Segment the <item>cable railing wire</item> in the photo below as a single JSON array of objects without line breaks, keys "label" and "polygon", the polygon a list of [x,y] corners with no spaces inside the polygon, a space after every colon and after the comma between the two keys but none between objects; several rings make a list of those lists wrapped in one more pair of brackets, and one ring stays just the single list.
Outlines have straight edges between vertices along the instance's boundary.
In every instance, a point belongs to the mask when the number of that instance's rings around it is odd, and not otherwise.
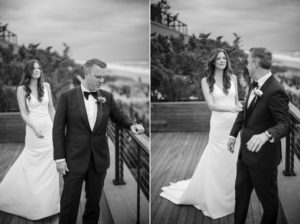
[{"label": "cable railing wire", "polygon": [[107,130],[108,135],[115,145],[115,178],[113,182],[118,185],[122,185],[126,184],[126,180],[124,180],[124,165],[125,163],[137,183],[137,224],[141,223],[140,222],[140,209],[141,197],[140,193],[143,192],[143,193],[149,202],[149,138],[144,135],[140,135],[136,136],[132,134],[127,130],[121,128],[111,122],[109,122]]},{"label": "cable railing wire", "polygon": [[286,140],[286,146],[285,165],[285,169],[282,173],[286,176],[295,176],[296,174],[294,171],[295,154],[298,161],[299,163],[300,159],[300,110],[297,108],[291,103],[289,104],[290,110],[289,109],[290,114],[292,123],[291,128],[291,132],[287,135]]}]

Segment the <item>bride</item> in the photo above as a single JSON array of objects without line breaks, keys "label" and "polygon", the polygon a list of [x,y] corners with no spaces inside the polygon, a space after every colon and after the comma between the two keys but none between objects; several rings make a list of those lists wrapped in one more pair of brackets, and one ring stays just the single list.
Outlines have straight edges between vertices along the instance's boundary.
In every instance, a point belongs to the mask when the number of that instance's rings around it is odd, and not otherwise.
[{"label": "bride", "polygon": [[[202,79],[202,88],[205,100],[209,108],[212,112],[210,120],[210,127],[208,143],[198,164],[191,179],[183,180],[162,188],[161,196],[176,204],[181,204],[192,205],[203,212],[205,215],[215,219],[225,216],[234,212],[235,198],[235,191],[234,189],[236,174],[237,149],[233,155],[227,149],[227,141],[229,134],[238,112],[242,110],[242,105],[238,102],[237,80],[235,76],[231,74],[230,61],[226,52],[222,49],[214,49],[209,56],[208,67],[206,73],[206,77]],[[239,142],[234,146],[239,148]]]},{"label": "bride", "polygon": [[17,97],[21,115],[26,125],[25,148],[12,166],[0,184],[0,210],[9,213],[24,217],[31,220],[38,220],[58,213],[60,209],[59,200],[59,175],[56,169],[56,165],[53,156],[52,131],[52,125],[55,112],[52,102],[50,84],[43,82],[43,73],[40,64],[37,60],[29,60],[24,68],[23,77],[20,85],[17,89]]}]

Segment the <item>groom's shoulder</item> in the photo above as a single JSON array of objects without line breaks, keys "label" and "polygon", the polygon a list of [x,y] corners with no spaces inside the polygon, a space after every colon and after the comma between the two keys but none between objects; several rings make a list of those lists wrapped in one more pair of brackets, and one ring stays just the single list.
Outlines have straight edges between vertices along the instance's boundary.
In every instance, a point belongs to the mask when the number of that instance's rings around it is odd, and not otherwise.
[{"label": "groom's shoulder", "polygon": [[79,86],[77,87],[63,91],[62,94],[63,95],[67,97],[72,96],[70,97],[75,96],[73,95],[77,92],[75,91],[79,91],[77,90],[81,87]]},{"label": "groom's shoulder", "polygon": [[113,94],[108,91],[101,89],[100,92],[104,97],[111,97],[112,95]]},{"label": "groom's shoulder", "polygon": [[272,85],[273,91],[284,91],[285,92],[283,85],[273,76],[272,77]]},{"label": "groom's shoulder", "polygon": [[279,82],[276,78],[272,76],[271,79],[270,86],[269,91],[268,91],[270,96],[273,96],[277,94],[283,95],[282,94],[287,96],[287,94],[282,84],[282,83]]}]

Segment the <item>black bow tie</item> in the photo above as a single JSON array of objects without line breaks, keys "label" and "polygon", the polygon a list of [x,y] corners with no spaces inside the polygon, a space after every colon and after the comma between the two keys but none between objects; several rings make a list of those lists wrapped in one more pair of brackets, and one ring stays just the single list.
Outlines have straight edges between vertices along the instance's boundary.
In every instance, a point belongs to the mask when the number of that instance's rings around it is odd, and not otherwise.
[{"label": "black bow tie", "polygon": [[85,91],[83,92],[84,94],[84,98],[85,96],[86,100],[88,100],[88,96],[91,95],[96,99],[97,99],[97,92],[89,92]]},{"label": "black bow tie", "polygon": [[253,89],[257,87],[258,87],[258,82],[254,81],[253,81],[250,86],[251,89]]}]

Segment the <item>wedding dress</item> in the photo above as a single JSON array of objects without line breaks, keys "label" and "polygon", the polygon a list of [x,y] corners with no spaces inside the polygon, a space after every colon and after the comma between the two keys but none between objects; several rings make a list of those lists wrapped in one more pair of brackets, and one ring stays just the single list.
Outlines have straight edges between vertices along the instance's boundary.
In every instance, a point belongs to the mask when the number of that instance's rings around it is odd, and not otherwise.
[{"label": "wedding dress", "polygon": [[[215,219],[225,216],[234,212],[235,200],[235,190],[236,166],[237,158],[240,142],[238,137],[236,141],[234,153],[229,152],[227,148],[227,143],[230,131],[237,116],[238,115],[233,113],[212,111],[210,122],[210,127],[208,143],[196,168],[191,179],[179,181],[168,186],[162,188],[161,196],[176,204],[192,205],[203,212],[205,215]],[[235,106],[235,98],[236,92],[234,82],[231,80],[231,85],[227,96],[215,83],[212,94],[216,105]]]},{"label": "wedding dress", "polygon": [[41,130],[44,136],[43,138],[38,138],[30,127],[26,126],[25,146],[22,152],[9,170],[0,184],[0,210],[9,213],[24,217],[31,220],[36,220],[50,216],[58,213],[60,209],[59,186],[59,175],[56,169],[56,165],[53,156],[52,131],[52,121],[49,114],[48,106],[49,98],[46,90],[42,102],[40,102],[31,94],[31,100],[26,99],[27,106],[29,110],[29,116],[32,122],[40,130]]}]

